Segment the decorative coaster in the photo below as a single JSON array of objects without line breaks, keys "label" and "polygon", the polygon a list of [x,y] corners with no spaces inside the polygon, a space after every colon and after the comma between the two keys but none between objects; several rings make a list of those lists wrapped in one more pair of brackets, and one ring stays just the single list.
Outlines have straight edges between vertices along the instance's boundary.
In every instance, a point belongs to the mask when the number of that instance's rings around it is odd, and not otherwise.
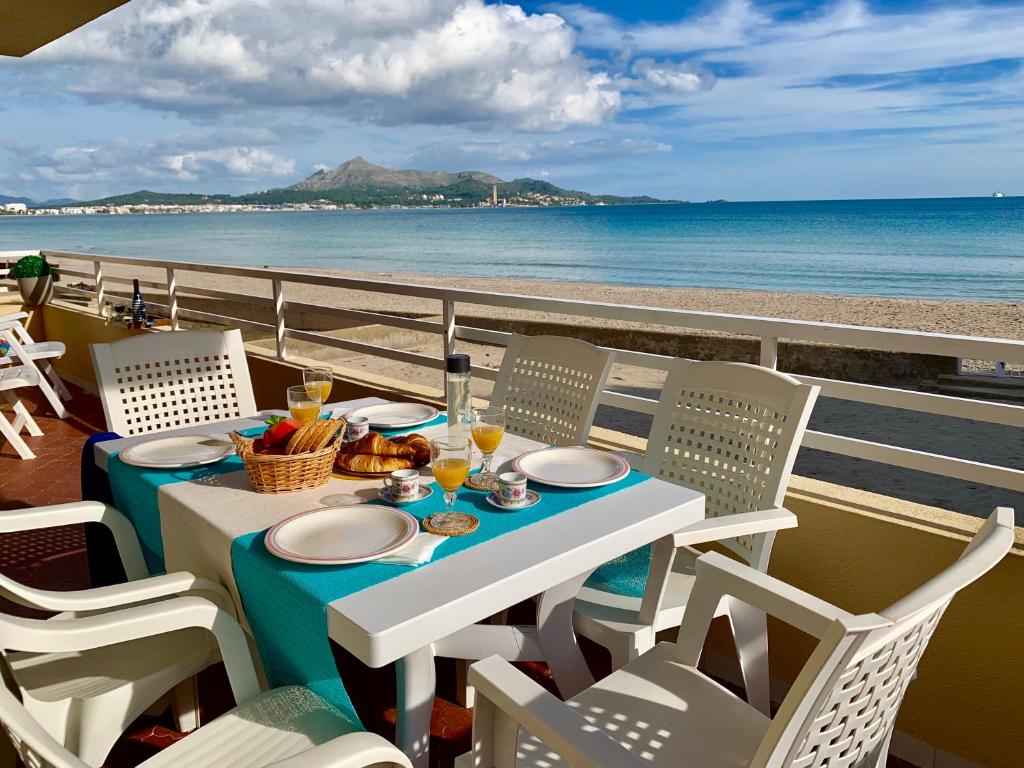
[{"label": "decorative coaster", "polygon": [[426,531],[433,534],[452,537],[466,535],[475,531],[479,526],[479,519],[470,514],[459,512],[443,512],[433,514],[423,520],[423,526]]},{"label": "decorative coaster", "polygon": [[498,491],[499,485],[497,475],[493,473],[479,473],[468,476],[464,483],[464,486],[473,490],[484,491]]}]

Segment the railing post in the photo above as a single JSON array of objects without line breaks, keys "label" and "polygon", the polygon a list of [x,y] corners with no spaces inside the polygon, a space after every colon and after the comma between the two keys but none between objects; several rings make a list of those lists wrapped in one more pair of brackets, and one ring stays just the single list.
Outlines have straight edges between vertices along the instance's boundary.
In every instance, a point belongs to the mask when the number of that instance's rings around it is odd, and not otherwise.
[{"label": "railing post", "polygon": [[276,339],[277,357],[282,360],[287,360],[286,330],[284,304],[283,284],[281,280],[273,280],[273,293],[276,322]]},{"label": "railing post", "polygon": [[443,349],[445,357],[455,353],[456,342],[455,333],[456,316],[455,309],[455,302],[447,299],[443,301]]},{"label": "railing post", "polygon": [[103,276],[102,262],[96,260],[93,261],[97,308],[98,314],[103,315],[103,309],[105,297],[105,290]]},{"label": "railing post", "polygon": [[169,314],[172,330],[179,331],[178,308],[176,278],[175,270],[167,267],[166,271]]},{"label": "railing post", "polygon": [[778,338],[774,337],[762,336],[760,344],[760,365],[774,370],[777,368],[778,356]]}]

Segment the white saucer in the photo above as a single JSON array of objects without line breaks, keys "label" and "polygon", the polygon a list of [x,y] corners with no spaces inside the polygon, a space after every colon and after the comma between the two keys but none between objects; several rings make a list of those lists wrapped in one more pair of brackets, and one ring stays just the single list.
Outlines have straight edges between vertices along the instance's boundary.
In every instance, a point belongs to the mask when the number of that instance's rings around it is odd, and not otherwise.
[{"label": "white saucer", "polygon": [[346,419],[359,416],[368,418],[370,427],[378,429],[390,429],[416,426],[431,421],[439,415],[439,410],[428,405],[413,403],[387,403],[376,405],[366,406],[354,409],[345,414]]},{"label": "white saucer", "polygon": [[388,503],[400,505],[404,505],[418,502],[428,498],[433,494],[433,489],[428,485],[421,485],[419,489],[419,495],[414,499],[397,500],[393,498],[390,489],[386,488],[381,488],[378,492],[378,497],[382,500]]},{"label": "white saucer", "polygon": [[493,506],[508,512],[514,512],[529,508],[537,504],[541,499],[540,494],[532,489],[527,489],[527,502],[519,506],[507,506],[502,504],[499,499],[497,492],[493,491],[489,492],[486,496],[486,501]]}]

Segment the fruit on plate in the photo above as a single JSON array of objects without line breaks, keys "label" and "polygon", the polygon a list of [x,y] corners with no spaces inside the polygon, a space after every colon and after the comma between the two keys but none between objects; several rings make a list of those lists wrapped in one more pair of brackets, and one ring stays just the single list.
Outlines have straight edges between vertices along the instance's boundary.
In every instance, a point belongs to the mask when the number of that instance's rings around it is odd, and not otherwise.
[{"label": "fruit on plate", "polygon": [[[262,440],[266,447],[282,447],[286,446],[295,433],[304,425],[293,419],[276,417],[276,419],[268,420],[270,425],[263,435]],[[259,452],[254,444],[254,451]]]}]

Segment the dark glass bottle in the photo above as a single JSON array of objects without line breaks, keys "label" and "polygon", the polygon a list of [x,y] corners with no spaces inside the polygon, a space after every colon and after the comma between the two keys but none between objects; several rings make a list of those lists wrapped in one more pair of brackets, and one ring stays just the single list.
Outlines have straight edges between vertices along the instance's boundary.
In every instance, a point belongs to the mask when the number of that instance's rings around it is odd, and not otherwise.
[{"label": "dark glass bottle", "polygon": [[146,322],[146,305],[142,297],[140,290],[139,279],[133,280],[133,296],[130,309],[131,315],[132,327],[137,329],[145,327]]}]

